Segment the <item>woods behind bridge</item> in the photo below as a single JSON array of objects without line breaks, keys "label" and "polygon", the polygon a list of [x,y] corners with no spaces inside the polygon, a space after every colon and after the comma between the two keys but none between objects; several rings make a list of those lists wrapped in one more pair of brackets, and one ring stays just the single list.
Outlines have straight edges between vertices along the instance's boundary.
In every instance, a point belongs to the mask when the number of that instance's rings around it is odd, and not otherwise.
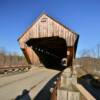
[{"label": "woods behind bridge", "polygon": [[5,49],[1,48],[0,49],[0,67],[13,67],[19,65],[27,65],[27,62],[24,56],[23,55],[19,55],[19,54],[15,52],[11,53],[8,53]]}]

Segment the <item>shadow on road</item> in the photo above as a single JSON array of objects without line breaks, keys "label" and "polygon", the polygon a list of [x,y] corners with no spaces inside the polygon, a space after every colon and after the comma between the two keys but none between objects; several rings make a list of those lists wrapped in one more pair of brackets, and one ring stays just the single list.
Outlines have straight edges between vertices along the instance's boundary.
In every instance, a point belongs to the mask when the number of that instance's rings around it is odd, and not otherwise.
[{"label": "shadow on road", "polygon": [[[82,86],[88,90],[86,91],[88,91],[97,99],[95,100],[100,100],[100,88],[98,87],[97,89],[93,84],[94,82],[96,86],[96,84],[95,81],[92,75],[91,74],[87,74],[83,76],[78,79],[78,83],[81,83],[79,84],[84,85]],[[99,85],[100,87],[100,84]]]},{"label": "shadow on road", "polygon": [[[51,95],[50,88],[53,88],[55,86],[54,82],[57,81],[57,76],[58,78],[61,72],[57,74],[49,81],[48,82],[43,88],[37,95],[34,99],[35,100],[50,100]],[[29,91],[25,89],[22,91],[22,94],[17,96],[15,99],[16,100],[31,100],[31,99],[29,95]]]},{"label": "shadow on road", "polygon": [[21,95],[19,95],[14,99],[17,100],[31,100],[31,99],[28,93],[29,93],[29,91],[25,89],[24,89]]},{"label": "shadow on road", "polygon": [[55,86],[54,82],[57,81],[57,77],[59,77],[60,73],[59,73],[53,77],[43,88],[34,99],[35,100],[50,100],[51,95],[50,88],[53,88]]}]

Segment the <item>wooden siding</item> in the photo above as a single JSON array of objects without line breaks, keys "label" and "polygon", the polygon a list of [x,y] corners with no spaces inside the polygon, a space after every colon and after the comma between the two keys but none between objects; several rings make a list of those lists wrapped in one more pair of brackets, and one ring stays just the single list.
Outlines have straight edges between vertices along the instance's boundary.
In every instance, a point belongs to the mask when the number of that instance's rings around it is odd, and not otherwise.
[{"label": "wooden siding", "polygon": [[40,63],[39,58],[36,53],[31,49],[33,48],[27,47],[23,49],[22,50],[29,64],[39,64]]},{"label": "wooden siding", "polygon": [[25,44],[25,42],[31,38],[35,38],[50,37],[57,36],[61,37],[65,39],[68,46],[73,46],[77,38],[77,35],[61,25],[44,14],[45,15],[42,15],[38,21],[36,23],[31,26],[33,27],[30,27],[30,29],[26,31],[24,35],[19,39],[20,47],[23,48],[24,48]]},{"label": "wooden siding", "polygon": [[[76,52],[77,46],[79,35],[77,35],[77,34],[73,32],[69,29],[65,27],[61,24],[58,22],[54,20],[50,17],[45,14],[43,14],[28,30],[20,37],[18,41],[19,41],[20,47],[22,50],[27,60],[30,64],[40,64],[40,62],[39,58],[36,53],[32,50],[32,48],[27,46],[26,43],[29,39],[34,38],[34,39],[37,38],[49,37],[58,36],[61,38],[65,39],[67,45],[67,49],[66,54],[68,61],[68,66],[71,66],[72,64],[73,52],[74,50],[74,57]],[[70,53],[70,55],[67,55],[67,51],[71,52]]]},{"label": "wooden siding", "polygon": [[68,51],[71,53],[68,55],[67,56],[67,64],[68,66],[72,66],[73,55],[74,51],[74,47],[68,47],[67,50]]}]

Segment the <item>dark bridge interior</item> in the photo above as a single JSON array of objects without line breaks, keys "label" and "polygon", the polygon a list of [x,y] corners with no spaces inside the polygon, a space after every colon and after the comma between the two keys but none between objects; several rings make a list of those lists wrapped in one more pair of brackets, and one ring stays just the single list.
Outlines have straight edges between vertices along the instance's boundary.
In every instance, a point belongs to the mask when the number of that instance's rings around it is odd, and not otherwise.
[{"label": "dark bridge interior", "polygon": [[34,39],[34,38],[27,41],[26,43],[29,47],[32,46],[32,48],[34,51],[38,56],[40,60],[40,61],[45,67],[53,69],[61,70],[65,69],[64,65],[63,67],[61,63],[62,58],[65,58],[66,56],[67,49],[67,45],[65,39],[55,36],[56,37],[51,37],[39,38],[35,39],[37,38]]}]

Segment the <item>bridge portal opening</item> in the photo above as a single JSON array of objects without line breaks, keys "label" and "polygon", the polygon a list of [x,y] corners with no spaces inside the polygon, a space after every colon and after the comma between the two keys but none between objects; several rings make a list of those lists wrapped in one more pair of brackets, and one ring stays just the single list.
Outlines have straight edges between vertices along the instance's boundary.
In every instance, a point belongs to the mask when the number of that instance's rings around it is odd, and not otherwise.
[{"label": "bridge portal opening", "polygon": [[34,51],[38,56],[40,61],[45,67],[55,69],[63,70],[64,68],[64,66],[62,66],[61,62],[63,58],[67,58],[66,51],[67,53],[67,45],[65,39],[61,38],[57,36],[53,37],[49,37],[39,38],[33,38],[27,41],[26,44],[34,50]]}]

